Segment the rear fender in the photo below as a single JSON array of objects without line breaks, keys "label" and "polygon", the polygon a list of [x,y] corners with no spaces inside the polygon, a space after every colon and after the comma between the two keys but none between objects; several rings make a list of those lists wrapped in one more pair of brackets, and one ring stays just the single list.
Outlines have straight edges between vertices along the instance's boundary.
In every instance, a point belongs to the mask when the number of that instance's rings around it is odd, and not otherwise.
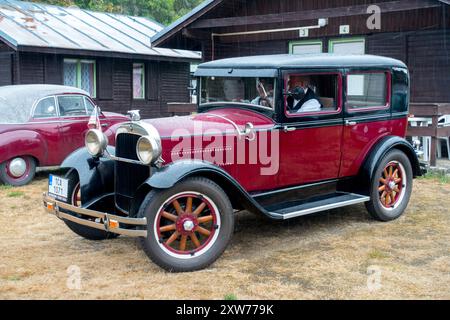
[{"label": "rear fender", "polygon": [[[75,170],[78,174],[80,180],[81,198],[82,203],[87,203],[93,199],[105,194],[114,192],[114,161],[104,158],[94,158],[87,152],[86,148],[80,148],[68,156],[64,161],[60,167],[64,169]],[[115,148],[108,145],[108,151],[111,155],[115,155]]]},{"label": "rear fender", "polygon": [[422,171],[420,165],[417,155],[409,142],[402,138],[395,136],[390,136],[382,139],[372,148],[362,166],[358,178],[359,186],[357,191],[359,192],[363,191],[365,195],[370,193],[370,184],[377,168],[384,157],[390,150],[396,149],[404,152],[409,159],[413,170],[413,177],[415,178],[422,175]]},{"label": "rear fender", "polygon": [[32,156],[37,160],[39,165],[46,165],[48,150],[47,144],[40,134],[34,131],[22,130],[16,130],[1,134],[0,157],[0,164],[15,157],[22,156]]}]

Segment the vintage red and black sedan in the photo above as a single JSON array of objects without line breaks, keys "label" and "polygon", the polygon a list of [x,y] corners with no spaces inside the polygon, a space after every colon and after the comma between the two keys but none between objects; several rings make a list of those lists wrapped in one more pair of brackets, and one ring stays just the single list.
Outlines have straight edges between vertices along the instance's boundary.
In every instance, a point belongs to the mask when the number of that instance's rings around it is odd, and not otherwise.
[{"label": "vintage red and black sedan", "polygon": [[50,176],[48,193],[44,194],[45,208],[63,220],[71,230],[84,238],[98,240],[125,235],[139,238],[146,253],[154,262],[166,270],[178,272],[197,270],[208,266],[222,254],[232,238],[236,212],[247,210],[278,221],[363,203],[372,217],[382,221],[389,221],[400,217],[407,207],[412,190],[413,179],[421,174],[419,162],[411,145],[405,140],[409,103],[409,74],[405,64],[394,59],[372,56],[306,55],[278,55],[237,58],[210,62],[200,65],[196,73],[198,80],[198,113],[188,116],[140,121],[138,113],[132,112],[133,120],[116,127],[116,148],[109,147],[100,126],[86,134],[86,147],[72,154],[62,165],[69,170],[64,177]]},{"label": "vintage red and black sedan", "polygon": [[[21,186],[27,184],[33,179],[37,167],[59,166],[68,155],[84,145],[84,136],[89,129],[88,124],[91,115],[95,109],[95,105],[93,101],[85,91],[70,87],[50,85],[20,85],[0,87],[0,183],[16,186]],[[126,116],[104,112],[98,117],[104,130],[108,130],[112,125],[129,120]]]}]

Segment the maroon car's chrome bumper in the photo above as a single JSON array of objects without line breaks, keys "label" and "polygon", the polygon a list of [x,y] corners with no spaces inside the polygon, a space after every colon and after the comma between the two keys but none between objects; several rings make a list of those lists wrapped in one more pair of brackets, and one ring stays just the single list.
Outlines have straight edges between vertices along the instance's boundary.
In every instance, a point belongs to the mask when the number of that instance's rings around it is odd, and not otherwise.
[{"label": "maroon car's chrome bumper", "polygon": [[[147,218],[129,218],[110,214],[77,207],[57,200],[53,198],[44,192],[43,197],[44,207],[48,213],[56,215],[59,219],[67,220],[77,224],[82,225],[96,229],[122,235],[134,237],[147,237],[147,230],[140,230],[120,228],[120,224],[135,227],[139,226],[146,227],[147,225]],[[94,219],[94,221],[80,218],[79,215]]]}]

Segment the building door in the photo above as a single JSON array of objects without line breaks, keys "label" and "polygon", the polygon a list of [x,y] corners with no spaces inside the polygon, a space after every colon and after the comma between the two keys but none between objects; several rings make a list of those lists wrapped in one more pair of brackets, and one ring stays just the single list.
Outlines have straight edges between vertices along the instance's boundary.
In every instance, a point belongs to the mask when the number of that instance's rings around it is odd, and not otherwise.
[{"label": "building door", "polygon": [[323,51],[323,45],[321,40],[317,40],[319,41],[296,41],[290,42],[289,47],[289,53],[292,54],[313,54],[322,53]]},{"label": "building door", "polygon": [[329,41],[329,52],[331,53],[342,54],[365,54],[365,39],[363,38],[349,38],[347,39],[333,39]]}]

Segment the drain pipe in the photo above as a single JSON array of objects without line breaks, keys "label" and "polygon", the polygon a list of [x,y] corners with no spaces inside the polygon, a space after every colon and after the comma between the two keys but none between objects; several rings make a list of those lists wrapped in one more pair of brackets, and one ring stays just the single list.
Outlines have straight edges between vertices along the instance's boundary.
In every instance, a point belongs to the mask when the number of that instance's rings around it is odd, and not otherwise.
[{"label": "drain pipe", "polygon": [[318,29],[324,27],[328,25],[328,19],[319,19],[318,24],[313,26],[297,27],[288,28],[274,29],[259,30],[251,31],[240,32],[224,33],[211,33],[211,42],[212,60],[215,60],[215,44],[214,37],[228,37],[233,36],[252,35],[259,34],[274,33],[294,31],[298,31],[306,29],[310,30],[314,29]]}]

